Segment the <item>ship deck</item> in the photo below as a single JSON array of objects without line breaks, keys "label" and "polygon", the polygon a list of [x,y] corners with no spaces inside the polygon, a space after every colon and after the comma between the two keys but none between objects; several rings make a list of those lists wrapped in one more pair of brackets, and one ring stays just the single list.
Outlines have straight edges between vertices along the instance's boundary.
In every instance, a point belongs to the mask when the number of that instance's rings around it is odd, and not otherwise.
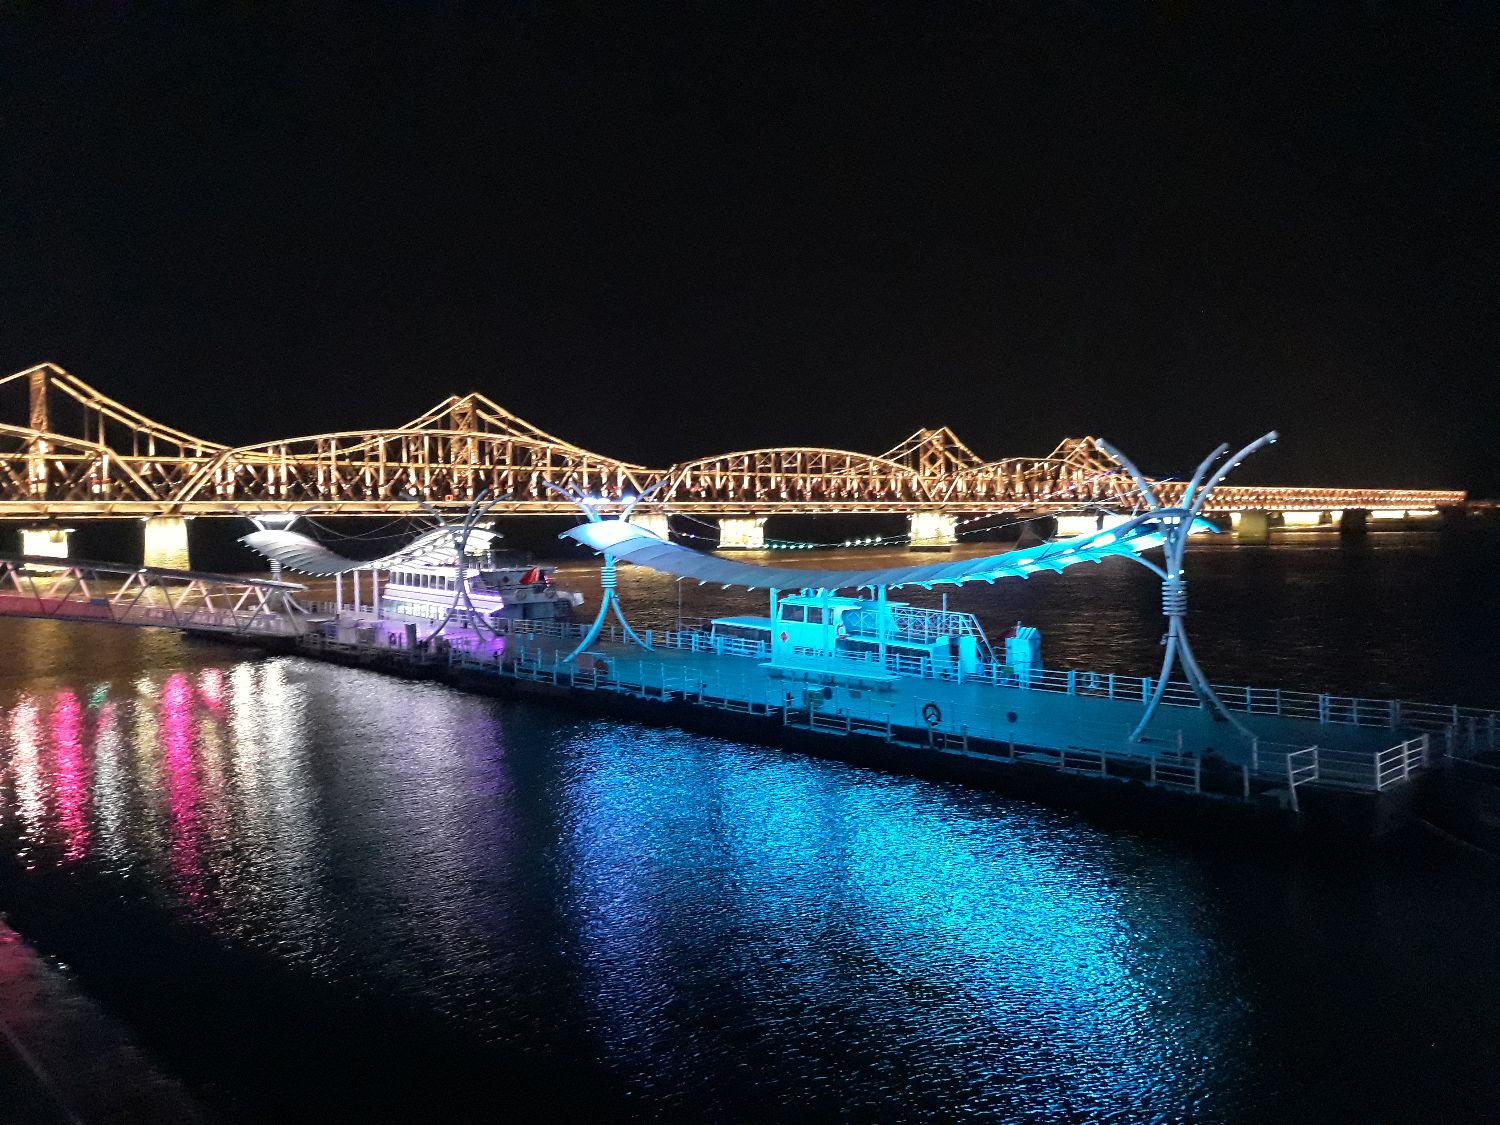
[{"label": "ship deck", "polygon": [[[968,748],[970,741],[1022,755],[1041,750],[1062,767],[1109,774],[1106,761],[1146,763],[1152,772],[1190,768],[1195,779],[1205,764],[1232,767],[1265,786],[1309,784],[1377,791],[1405,781],[1428,763],[1429,740],[1421,725],[1400,723],[1397,709],[1379,710],[1371,723],[1367,701],[1353,701],[1355,721],[1317,721],[1306,704],[1286,707],[1292,713],[1236,715],[1254,736],[1248,738],[1177,684],[1140,740],[1129,737],[1141,715],[1144,684],[1139,678],[1039,673],[1029,685],[901,674],[872,662],[811,660],[791,666],[773,666],[764,654],[714,651],[703,634],[672,633],[654,638],[651,652],[615,637],[597,642],[571,664],[565,659],[578,643],[577,628],[536,625],[535,631],[494,638],[447,632],[447,657],[475,672],[653,698],[686,700],[753,714],[781,714],[785,722],[827,732],[883,735],[888,741],[920,740]],[[335,642],[355,642],[353,627],[341,623]],[[401,636],[378,636],[378,640],[400,647]],[[1247,712],[1256,704],[1246,695]]]}]

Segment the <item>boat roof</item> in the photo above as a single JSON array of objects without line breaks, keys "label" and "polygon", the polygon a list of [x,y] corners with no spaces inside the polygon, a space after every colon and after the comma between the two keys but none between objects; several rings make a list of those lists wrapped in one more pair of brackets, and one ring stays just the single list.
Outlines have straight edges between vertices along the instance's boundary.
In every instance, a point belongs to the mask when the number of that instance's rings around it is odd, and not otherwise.
[{"label": "boat roof", "polygon": [[[564,532],[563,536],[622,561],[676,576],[729,587],[788,590],[819,589],[825,590],[912,586],[959,585],[974,581],[992,582],[1002,578],[1026,578],[1039,571],[1058,571],[1080,562],[1100,562],[1111,556],[1132,556],[1161,545],[1160,525],[1163,519],[1181,518],[1176,511],[1159,510],[1139,515],[1111,529],[981,557],[923,565],[860,571],[761,566],[706,554],[667,541],[640,526],[617,519],[596,519]],[[1194,529],[1218,530],[1201,518],[1196,520]]]},{"label": "boat roof", "polygon": [[728,625],[761,628],[769,630],[773,627],[770,618],[754,616],[730,616],[713,618],[711,623],[715,625]]},{"label": "boat roof", "polygon": [[[869,604],[867,599],[843,596],[830,596],[815,590],[811,592],[788,594],[780,600],[785,603],[821,606],[826,604],[829,608],[857,608]],[[820,590],[828,588],[817,588]]]}]

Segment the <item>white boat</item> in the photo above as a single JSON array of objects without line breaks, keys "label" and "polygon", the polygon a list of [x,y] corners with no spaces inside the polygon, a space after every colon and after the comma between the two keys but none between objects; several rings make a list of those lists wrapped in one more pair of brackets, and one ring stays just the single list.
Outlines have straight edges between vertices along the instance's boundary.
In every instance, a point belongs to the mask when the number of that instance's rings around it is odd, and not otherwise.
[{"label": "white boat", "polygon": [[[393,554],[367,561],[348,559],[301,533],[272,528],[243,537],[242,541],[275,563],[308,575],[335,578],[338,584],[337,604],[343,605],[343,578],[353,579],[356,611],[358,607],[360,575],[365,574],[379,594],[378,617],[439,621],[454,607],[460,571],[451,533],[445,529],[431,530]],[[468,536],[469,549],[462,570],[468,605],[460,596],[450,623],[463,627],[476,615],[494,624],[504,621],[571,621],[573,609],[583,603],[583,594],[558,588],[554,580],[555,567],[536,565],[521,554],[497,548],[498,534],[484,529],[473,529]]]},{"label": "white boat", "polygon": [[[571,621],[573,608],[583,603],[583,594],[561,589],[554,582],[555,567],[536,565],[512,552],[493,550],[467,560],[461,577],[466,587],[468,606],[461,598],[453,617],[459,626],[468,622],[469,608],[490,623],[521,620]],[[381,596],[383,615],[439,620],[453,607],[460,572],[450,550],[448,562],[411,559],[391,564]]]}]

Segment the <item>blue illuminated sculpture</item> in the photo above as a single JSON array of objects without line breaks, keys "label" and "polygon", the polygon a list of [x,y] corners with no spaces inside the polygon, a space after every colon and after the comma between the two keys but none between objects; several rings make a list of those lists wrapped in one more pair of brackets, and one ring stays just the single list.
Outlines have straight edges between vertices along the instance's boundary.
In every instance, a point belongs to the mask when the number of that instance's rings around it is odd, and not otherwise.
[{"label": "blue illuminated sculpture", "polygon": [[[595,620],[578,645],[564,658],[564,662],[572,662],[596,641],[611,610],[620,624],[624,635],[646,651],[653,651],[652,646],[638,635],[625,618],[618,599],[616,562],[613,554],[605,550],[601,576],[601,604]],[[600,517],[595,509],[595,501],[572,485],[560,487],[550,482],[543,482],[546,488],[573,501],[585,515],[589,523],[599,523]],[[618,521],[624,524],[638,504],[666,482],[659,482],[624,504]]]},{"label": "blue illuminated sculpture", "polygon": [[[1177,507],[1163,507],[1150,483],[1128,459],[1102,440],[1098,446],[1117,460],[1131,478],[1147,508],[1112,528],[975,559],[864,571],[840,571],[761,566],[709,556],[672,543],[653,532],[628,522],[629,512],[640,499],[630,502],[619,519],[601,519],[588,497],[549,485],[553,490],[576,501],[589,521],[562,534],[601,553],[604,558],[605,602],[591,631],[570,659],[596,639],[607,611],[612,607],[628,636],[647,647],[626,623],[615,595],[615,567],[617,559],[683,578],[749,589],[794,590],[872,589],[883,596],[884,589],[913,585],[924,588],[1029,576],[1119,556],[1135,560],[1162,579],[1162,605],[1168,622],[1162,671],[1145,702],[1145,710],[1129,738],[1138,742],[1164,699],[1172,671],[1180,665],[1189,685],[1202,701],[1248,739],[1255,736],[1216,694],[1194,657],[1186,632],[1187,590],[1182,568],[1188,536],[1195,530],[1217,530],[1202,515],[1208,496],[1243,459],[1278,438],[1274,430],[1251,443],[1210,473],[1230,447],[1221,443],[1199,466]],[[1165,550],[1162,564],[1142,556],[1158,546]]]}]

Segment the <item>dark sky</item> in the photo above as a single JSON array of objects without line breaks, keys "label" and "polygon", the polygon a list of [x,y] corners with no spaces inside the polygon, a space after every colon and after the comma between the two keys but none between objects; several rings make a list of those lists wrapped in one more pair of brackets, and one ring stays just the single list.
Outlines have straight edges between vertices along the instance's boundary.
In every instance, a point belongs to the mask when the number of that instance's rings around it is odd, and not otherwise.
[{"label": "dark sky", "polygon": [[163,421],[228,442],[399,423],[450,392],[480,390],[536,424],[599,451],[655,464],[759,444],[825,444],[880,452],[920,425],[951,424],[982,456],[1045,454],[1063,435],[1104,434],[1163,476],[1189,469],[1209,446],[1279,427],[1286,439],[1254,469],[1263,482],[1453,486],[1500,495],[1497,4],[1238,4],[1074,4],[901,5],[857,16],[825,5],[670,5],[626,17],[628,5],[258,6],[0,6],[0,364],[7,372],[48,358]]}]

